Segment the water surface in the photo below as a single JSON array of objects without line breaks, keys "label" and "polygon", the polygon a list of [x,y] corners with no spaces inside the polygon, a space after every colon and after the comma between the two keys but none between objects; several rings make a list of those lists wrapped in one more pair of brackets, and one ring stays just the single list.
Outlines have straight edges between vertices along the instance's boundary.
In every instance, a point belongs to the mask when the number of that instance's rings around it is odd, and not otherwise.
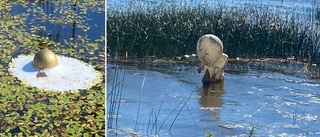
[{"label": "water surface", "polygon": [[[305,77],[301,77],[263,70],[259,70],[251,68],[245,73],[225,73],[225,82],[208,85],[202,85],[201,78],[204,73],[198,74],[196,66],[191,66],[178,64],[164,67],[160,66],[154,67],[124,66],[119,66],[112,64],[108,64],[107,88],[109,96],[113,88],[112,84],[115,80],[115,69],[119,70],[119,77],[124,79],[121,92],[122,92],[117,122],[113,121],[113,126],[109,129],[108,136],[114,136],[116,131],[111,129],[119,128],[126,132],[117,132],[121,136],[128,136],[128,133],[134,133],[143,136],[159,135],[164,136],[203,136],[210,131],[216,136],[247,136],[253,126],[255,127],[254,131],[254,135],[259,136],[319,136],[320,132],[319,119],[320,95],[319,91],[320,87],[319,80],[313,80]],[[108,97],[108,110],[110,110],[110,97]]]}]

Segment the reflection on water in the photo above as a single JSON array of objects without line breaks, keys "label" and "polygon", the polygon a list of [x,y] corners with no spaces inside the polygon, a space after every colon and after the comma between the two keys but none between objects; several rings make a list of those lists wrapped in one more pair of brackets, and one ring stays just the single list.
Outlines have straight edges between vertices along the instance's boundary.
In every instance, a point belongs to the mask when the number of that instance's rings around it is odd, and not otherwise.
[{"label": "reflection on water", "polygon": [[203,86],[198,89],[200,90],[198,90],[201,97],[200,96],[199,102],[202,107],[202,109],[209,110],[218,110],[216,111],[212,111],[212,115],[214,116],[218,116],[219,114],[219,109],[221,108],[222,102],[221,96],[223,95],[224,91],[224,83],[223,81],[221,82],[214,83],[208,84],[203,84]]}]

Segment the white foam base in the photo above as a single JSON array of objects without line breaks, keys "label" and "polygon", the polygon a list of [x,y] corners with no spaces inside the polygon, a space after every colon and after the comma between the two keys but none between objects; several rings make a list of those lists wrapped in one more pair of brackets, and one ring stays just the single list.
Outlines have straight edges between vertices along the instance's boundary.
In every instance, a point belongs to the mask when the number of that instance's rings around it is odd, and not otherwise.
[{"label": "white foam base", "polygon": [[83,62],[76,59],[71,58],[57,55],[58,65],[52,68],[43,70],[46,73],[47,77],[41,77],[37,78],[37,74],[39,70],[32,65],[33,57],[35,56],[29,56],[21,55],[11,61],[10,66],[10,71],[12,75],[16,77],[24,83],[28,84],[32,86],[46,90],[63,91],[67,91],[81,89],[86,89],[91,87],[96,84],[97,81],[100,81],[101,77],[99,72],[95,71],[93,67]]}]

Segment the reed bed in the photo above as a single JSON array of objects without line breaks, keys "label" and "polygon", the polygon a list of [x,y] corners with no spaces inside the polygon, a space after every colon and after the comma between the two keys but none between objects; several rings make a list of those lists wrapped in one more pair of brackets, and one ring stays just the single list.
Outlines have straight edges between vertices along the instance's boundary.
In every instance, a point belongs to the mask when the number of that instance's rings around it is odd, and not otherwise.
[{"label": "reed bed", "polygon": [[[224,42],[224,51],[231,58],[241,57],[242,58],[286,58],[290,56],[294,56],[299,60],[305,60],[309,62],[316,63],[320,63],[319,31],[316,18],[319,16],[318,8],[295,9],[267,6],[250,3],[245,3],[241,5],[225,6],[228,4],[222,2],[212,3],[199,3],[198,5],[183,3],[177,4],[156,2],[149,4],[139,4],[129,3],[128,8],[120,8],[112,7],[107,10],[107,38],[108,36],[107,44],[109,54],[117,53],[123,56],[128,52],[128,56],[135,57],[153,56],[164,57],[173,57],[179,55],[195,53],[195,48],[198,38],[205,34],[210,33],[217,35]],[[301,12],[305,12],[301,17]]]}]

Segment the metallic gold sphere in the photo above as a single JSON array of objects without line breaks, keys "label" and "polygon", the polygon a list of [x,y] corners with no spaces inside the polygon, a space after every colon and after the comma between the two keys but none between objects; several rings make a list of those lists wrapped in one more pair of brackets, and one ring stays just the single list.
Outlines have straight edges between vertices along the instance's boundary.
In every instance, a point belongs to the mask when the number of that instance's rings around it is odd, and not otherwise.
[{"label": "metallic gold sphere", "polygon": [[44,49],[40,51],[34,56],[33,62],[33,66],[40,69],[43,69],[55,67],[58,63],[56,55],[51,51],[47,49]]}]

